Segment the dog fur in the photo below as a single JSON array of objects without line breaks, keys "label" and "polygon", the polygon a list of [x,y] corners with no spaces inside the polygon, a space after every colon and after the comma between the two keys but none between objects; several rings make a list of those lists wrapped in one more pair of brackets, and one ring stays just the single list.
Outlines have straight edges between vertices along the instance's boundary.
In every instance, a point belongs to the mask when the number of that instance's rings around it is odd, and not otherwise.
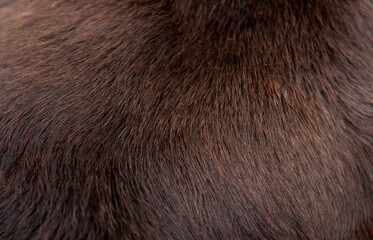
[{"label": "dog fur", "polygon": [[373,239],[373,0],[313,0],[305,1],[285,0],[213,0],[209,1],[189,0],[55,0],[0,0],[0,239]]}]

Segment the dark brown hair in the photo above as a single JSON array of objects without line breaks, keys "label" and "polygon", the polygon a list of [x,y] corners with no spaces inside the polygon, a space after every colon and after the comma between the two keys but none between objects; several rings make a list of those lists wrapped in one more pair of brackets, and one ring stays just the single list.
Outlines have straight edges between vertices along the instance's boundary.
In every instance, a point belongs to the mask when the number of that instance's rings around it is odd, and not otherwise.
[{"label": "dark brown hair", "polygon": [[373,239],[373,4],[371,0],[348,1],[340,0],[278,1],[230,0],[153,0],[56,0],[0,0],[0,239]]}]

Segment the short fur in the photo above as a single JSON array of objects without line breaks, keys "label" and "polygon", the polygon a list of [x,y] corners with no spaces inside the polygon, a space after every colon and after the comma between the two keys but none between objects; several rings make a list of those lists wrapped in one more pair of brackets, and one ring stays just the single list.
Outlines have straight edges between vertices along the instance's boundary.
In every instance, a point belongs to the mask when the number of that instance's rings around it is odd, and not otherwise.
[{"label": "short fur", "polygon": [[0,239],[373,239],[373,1],[315,0],[303,1],[289,0],[265,1],[243,0],[175,0],[171,1],[145,0],[55,0],[0,0]]}]

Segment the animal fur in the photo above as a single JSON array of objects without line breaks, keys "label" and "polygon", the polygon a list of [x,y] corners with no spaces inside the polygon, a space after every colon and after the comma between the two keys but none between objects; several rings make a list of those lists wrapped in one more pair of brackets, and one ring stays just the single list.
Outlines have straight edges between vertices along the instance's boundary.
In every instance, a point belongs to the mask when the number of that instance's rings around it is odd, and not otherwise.
[{"label": "animal fur", "polygon": [[265,1],[243,0],[160,0],[55,0],[0,0],[0,239],[373,239],[373,0],[315,0],[303,1],[289,0]]}]

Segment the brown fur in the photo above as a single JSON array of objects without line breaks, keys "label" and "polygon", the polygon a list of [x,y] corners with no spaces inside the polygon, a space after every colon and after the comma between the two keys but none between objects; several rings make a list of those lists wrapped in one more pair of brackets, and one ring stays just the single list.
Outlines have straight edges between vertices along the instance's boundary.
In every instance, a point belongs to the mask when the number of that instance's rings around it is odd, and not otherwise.
[{"label": "brown fur", "polygon": [[334,239],[373,239],[373,2],[369,0],[350,1],[330,0],[290,1],[219,0],[209,1],[187,0],[162,1],[140,0],[127,1],[61,0],[0,0],[0,239]]}]

